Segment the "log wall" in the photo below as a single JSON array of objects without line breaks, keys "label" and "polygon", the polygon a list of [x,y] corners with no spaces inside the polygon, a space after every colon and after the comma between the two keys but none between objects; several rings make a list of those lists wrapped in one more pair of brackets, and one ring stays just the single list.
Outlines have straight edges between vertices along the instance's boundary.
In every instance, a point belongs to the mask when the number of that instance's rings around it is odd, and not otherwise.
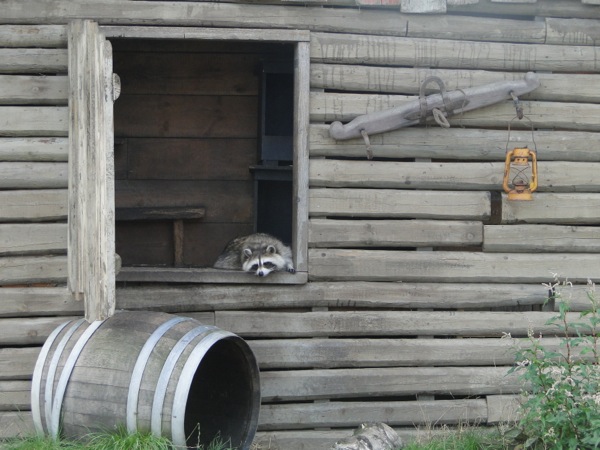
[{"label": "log wall", "polygon": [[[190,2],[130,1],[70,2],[63,0],[27,3],[7,0],[0,18],[0,438],[32,431],[28,391],[36,356],[49,333],[62,322],[83,314],[83,304],[72,299],[66,290],[68,122],[67,21],[76,18],[96,19],[115,36],[123,26],[152,25],[150,37],[159,36],[164,26],[310,29],[310,166],[308,283],[302,285],[146,284],[118,286],[117,309],[158,310],[192,316],[246,337],[260,362],[263,398],[258,439],[266,449],[324,449],[364,421],[382,421],[394,426],[407,440],[427,434],[433,425],[465,423],[491,424],[514,419],[519,381],[505,374],[513,362],[514,344],[501,337],[508,333],[522,341],[530,326],[547,336],[550,348],[558,345],[546,323],[553,313],[543,305],[554,272],[575,282],[574,309],[584,309],[586,279],[599,279],[600,167],[600,72],[598,50],[600,7],[577,0],[542,0],[519,3],[484,0],[445,2],[447,14],[409,14],[398,1],[251,2]],[[363,139],[336,142],[328,136],[328,123],[416,100],[421,82],[429,75],[441,76],[449,90],[520,78],[529,70],[538,72],[542,86],[521,99],[525,114],[532,121],[539,160],[540,186],[532,202],[509,202],[501,189],[503,160],[507,146],[533,145],[530,127],[515,122],[508,144],[507,123],[516,115],[512,101],[451,117],[449,130],[428,124],[370,137],[374,160],[367,160]]]}]

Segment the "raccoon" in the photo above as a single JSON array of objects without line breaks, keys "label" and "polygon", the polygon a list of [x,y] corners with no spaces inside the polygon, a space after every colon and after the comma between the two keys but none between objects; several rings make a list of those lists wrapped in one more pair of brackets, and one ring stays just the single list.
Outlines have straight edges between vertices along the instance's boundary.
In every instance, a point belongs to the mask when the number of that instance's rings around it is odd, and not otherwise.
[{"label": "raccoon", "polygon": [[218,258],[213,267],[219,269],[226,269],[241,270],[262,277],[266,276],[271,272],[284,270],[291,273],[295,273],[295,269],[293,265],[291,249],[274,236],[264,233],[257,233],[236,238],[229,242],[222,253]]}]

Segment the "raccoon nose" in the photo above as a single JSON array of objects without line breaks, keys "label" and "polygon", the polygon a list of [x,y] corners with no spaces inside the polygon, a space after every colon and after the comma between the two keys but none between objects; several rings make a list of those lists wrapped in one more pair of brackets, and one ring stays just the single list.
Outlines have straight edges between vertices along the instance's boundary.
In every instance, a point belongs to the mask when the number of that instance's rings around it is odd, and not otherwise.
[{"label": "raccoon nose", "polygon": [[261,270],[257,272],[257,275],[261,277],[265,275],[263,271]]}]

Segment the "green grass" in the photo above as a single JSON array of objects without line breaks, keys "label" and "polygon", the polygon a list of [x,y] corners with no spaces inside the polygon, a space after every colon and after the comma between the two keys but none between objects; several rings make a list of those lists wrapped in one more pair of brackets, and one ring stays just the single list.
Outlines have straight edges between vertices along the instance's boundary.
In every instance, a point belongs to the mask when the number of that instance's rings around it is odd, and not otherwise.
[{"label": "green grass", "polygon": [[432,437],[423,442],[408,443],[402,450],[510,450],[515,448],[516,444],[512,438],[507,435],[513,434],[509,431],[506,435],[499,430],[473,427],[461,428],[455,432],[448,435]]}]

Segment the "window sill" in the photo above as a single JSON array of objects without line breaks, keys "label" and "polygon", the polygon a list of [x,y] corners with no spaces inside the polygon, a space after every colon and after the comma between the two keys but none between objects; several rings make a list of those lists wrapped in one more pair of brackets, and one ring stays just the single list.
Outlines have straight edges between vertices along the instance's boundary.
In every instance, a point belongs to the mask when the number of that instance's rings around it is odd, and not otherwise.
[{"label": "window sill", "polygon": [[127,281],[132,282],[191,283],[269,284],[304,284],[308,281],[308,276],[306,272],[297,272],[293,274],[281,272],[273,273],[265,277],[260,277],[250,274],[238,271],[223,270],[208,268],[185,268],[163,267],[123,267],[116,278],[117,282]]}]

